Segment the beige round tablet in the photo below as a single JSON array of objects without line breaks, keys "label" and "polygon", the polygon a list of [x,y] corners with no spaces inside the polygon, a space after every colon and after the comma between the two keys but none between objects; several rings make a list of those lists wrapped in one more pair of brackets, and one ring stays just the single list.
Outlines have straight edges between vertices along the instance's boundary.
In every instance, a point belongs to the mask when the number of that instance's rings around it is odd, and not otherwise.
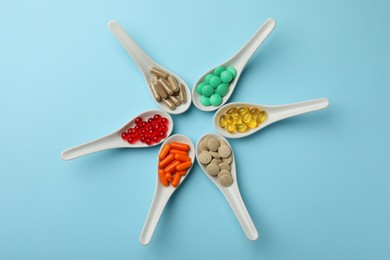
[{"label": "beige round tablet", "polygon": [[206,170],[206,171],[209,175],[214,176],[218,175],[218,174],[220,171],[220,169],[218,165],[216,164],[211,163],[207,165]]},{"label": "beige round tablet", "polygon": [[226,158],[230,156],[231,155],[231,151],[230,147],[226,145],[223,145],[219,147],[218,150],[219,155],[223,158]]},{"label": "beige round tablet", "polygon": [[230,165],[232,163],[233,157],[232,155],[226,158],[222,158],[222,162],[225,163],[229,164]]},{"label": "beige round tablet", "polygon": [[227,187],[231,185],[232,185],[233,181],[233,177],[227,174],[225,174],[220,177],[222,178],[219,178],[220,184],[225,187]]},{"label": "beige round tablet", "polygon": [[222,163],[222,160],[220,159],[212,159],[211,163],[214,163],[218,165]]},{"label": "beige round tablet", "polygon": [[203,141],[202,142],[201,141],[199,145],[199,149],[202,153],[202,151],[208,151],[208,149],[205,142]]},{"label": "beige round tablet", "polygon": [[200,162],[203,164],[207,164],[211,162],[212,158],[211,154],[210,153],[206,151],[202,151],[199,155],[198,157]]},{"label": "beige round tablet", "polygon": [[210,151],[210,154],[214,157],[212,158],[220,159],[221,157],[218,152]]},{"label": "beige round tablet", "polygon": [[220,146],[220,142],[215,138],[214,137],[210,137],[207,142],[207,147],[208,147],[210,151],[217,151]]},{"label": "beige round tablet", "polygon": [[223,170],[231,171],[231,166],[229,164],[225,163],[221,163],[218,165],[222,171]]},{"label": "beige round tablet", "polygon": [[218,178],[221,178],[222,176],[227,174],[227,175],[231,176],[231,172],[226,170],[221,170],[218,174]]},{"label": "beige round tablet", "polygon": [[206,146],[207,146],[207,143],[210,138],[213,138],[209,135],[208,135],[204,137],[202,141],[202,143],[203,141]]}]

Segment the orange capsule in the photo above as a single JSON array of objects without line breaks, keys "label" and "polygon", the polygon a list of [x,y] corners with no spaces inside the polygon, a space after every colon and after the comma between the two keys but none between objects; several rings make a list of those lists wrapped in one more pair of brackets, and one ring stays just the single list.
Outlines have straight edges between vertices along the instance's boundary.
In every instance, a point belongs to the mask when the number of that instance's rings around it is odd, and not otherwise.
[{"label": "orange capsule", "polygon": [[159,167],[162,168],[163,168],[173,161],[175,158],[176,157],[172,154],[169,154],[169,155],[165,157],[162,161],[159,162]]},{"label": "orange capsule", "polygon": [[161,168],[158,172],[159,177],[161,182],[163,186],[168,186],[169,184],[167,179],[166,179],[164,170],[161,170]]},{"label": "orange capsule", "polygon": [[181,165],[181,161],[176,160],[172,162],[164,168],[165,173],[172,173],[176,172],[176,165],[177,167],[180,163]]},{"label": "orange capsule", "polygon": [[170,152],[170,154],[177,154],[186,155],[187,157],[188,153],[187,152],[175,149],[171,149]]},{"label": "orange capsule", "polygon": [[187,161],[191,161],[191,158],[185,155],[179,154],[175,154],[175,159],[183,162]]},{"label": "orange capsule", "polygon": [[172,184],[173,187],[177,187],[178,186],[180,182],[181,176],[180,174],[175,174],[174,178],[171,184]]},{"label": "orange capsule", "polygon": [[165,176],[166,179],[170,182],[174,181],[173,180],[173,176],[169,173],[166,173]]},{"label": "orange capsule", "polygon": [[176,166],[176,170],[178,171],[182,171],[187,169],[191,167],[192,166],[192,162],[190,161],[186,161],[188,162],[181,163]]},{"label": "orange capsule", "polygon": [[162,160],[167,156],[169,152],[171,147],[170,146],[169,144],[168,144],[164,146],[161,151],[159,155],[159,159]]},{"label": "orange capsule", "polygon": [[184,171],[177,171],[176,174],[178,174],[182,176],[185,176],[187,172],[186,170]]},{"label": "orange capsule", "polygon": [[188,152],[190,150],[190,146],[187,144],[175,142],[174,142],[170,144],[172,149],[175,149]]}]

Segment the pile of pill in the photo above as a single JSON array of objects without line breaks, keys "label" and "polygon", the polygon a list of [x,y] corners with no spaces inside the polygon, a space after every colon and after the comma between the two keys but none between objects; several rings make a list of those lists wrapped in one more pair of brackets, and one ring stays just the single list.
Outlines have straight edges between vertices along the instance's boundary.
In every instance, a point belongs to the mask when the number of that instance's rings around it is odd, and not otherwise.
[{"label": "pile of pill", "polygon": [[231,133],[239,132],[242,133],[249,131],[249,130],[257,127],[266,120],[267,116],[267,111],[261,110],[257,107],[231,107],[227,112],[219,117],[219,126]]},{"label": "pile of pill", "polygon": [[159,162],[158,166],[159,168],[158,172],[159,178],[163,186],[168,186],[170,182],[173,187],[177,187],[179,185],[181,177],[186,175],[187,171],[192,165],[191,159],[188,155],[188,151],[190,150],[190,146],[187,144],[175,142],[167,144],[161,149],[159,156]]},{"label": "pile of pill", "polygon": [[205,80],[198,85],[196,89],[197,93],[201,95],[200,101],[204,106],[208,106],[212,105],[214,106],[218,106],[222,103],[222,99],[229,91],[229,86],[231,81],[236,77],[237,73],[235,68],[231,67],[226,67],[220,66],[215,68],[214,72],[206,75]]},{"label": "pile of pill", "polygon": [[209,175],[214,177],[218,177],[219,181],[222,186],[226,187],[230,186],[233,182],[233,178],[231,174],[231,164],[233,160],[232,152],[229,146],[225,141],[220,141],[212,136],[207,136],[199,143],[198,159],[200,163],[206,165],[206,171]]},{"label": "pile of pill", "polygon": [[156,101],[162,102],[168,106],[171,110],[175,110],[176,107],[187,102],[186,90],[182,83],[178,83],[176,78],[174,76],[167,73],[155,67],[151,67],[150,71],[154,76],[149,84],[150,89]]},{"label": "pile of pill", "polygon": [[168,119],[158,114],[153,115],[155,116],[148,118],[145,122],[141,117],[137,117],[134,122],[135,122],[134,127],[127,128],[127,131],[121,133],[121,138],[131,144],[134,144],[139,141],[148,145],[152,145],[154,143],[159,143],[163,139],[167,137],[168,127],[169,123]]}]

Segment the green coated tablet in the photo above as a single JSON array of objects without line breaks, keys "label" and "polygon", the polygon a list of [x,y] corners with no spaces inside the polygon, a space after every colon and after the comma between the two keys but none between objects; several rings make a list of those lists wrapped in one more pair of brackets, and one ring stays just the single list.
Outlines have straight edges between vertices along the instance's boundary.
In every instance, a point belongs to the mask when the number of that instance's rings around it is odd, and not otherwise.
[{"label": "green coated tablet", "polygon": [[220,76],[223,71],[225,71],[225,67],[221,66],[220,66],[216,68],[215,67],[214,73],[215,75]]},{"label": "green coated tablet", "polygon": [[201,96],[200,100],[201,104],[205,106],[209,106],[211,105],[210,100],[210,98],[205,96]]},{"label": "green coated tablet", "polygon": [[209,85],[204,85],[202,89],[202,94],[207,97],[209,97],[213,94],[214,94],[215,91],[213,87]]},{"label": "green coated tablet", "polygon": [[201,83],[198,85],[196,90],[198,94],[202,95],[202,91],[203,87],[207,84],[203,82],[204,83]]},{"label": "green coated tablet", "polygon": [[215,76],[213,75],[215,74],[209,74],[205,77],[205,81],[208,85],[210,82],[211,77]]},{"label": "green coated tablet", "polygon": [[233,78],[235,78],[237,74],[237,72],[235,68],[230,66],[225,70],[229,71],[233,74]]},{"label": "green coated tablet", "polygon": [[211,105],[215,106],[219,106],[222,102],[222,97],[218,94],[214,94],[210,97],[209,101],[210,100]]},{"label": "green coated tablet", "polygon": [[229,71],[226,70],[222,72],[220,77],[221,79],[224,83],[228,83],[232,81],[233,77],[233,74]]},{"label": "green coated tablet", "polygon": [[223,97],[224,96],[229,92],[229,85],[227,83],[224,83],[220,84],[217,88],[215,92],[216,93]]},{"label": "green coated tablet", "polygon": [[209,84],[214,88],[217,88],[220,83],[221,85],[222,81],[219,76],[215,76],[215,75],[211,77],[210,80]]}]

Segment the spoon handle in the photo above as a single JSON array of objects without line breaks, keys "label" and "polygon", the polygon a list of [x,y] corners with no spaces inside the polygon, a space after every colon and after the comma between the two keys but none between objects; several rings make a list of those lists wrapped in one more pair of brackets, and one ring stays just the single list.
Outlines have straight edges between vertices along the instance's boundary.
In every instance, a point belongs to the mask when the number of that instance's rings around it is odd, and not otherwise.
[{"label": "spoon handle", "polygon": [[132,58],[134,60],[138,67],[144,75],[145,76],[148,72],[149,74],[148,69],[156,63],[143,51],[129,35],[115,20],[109,22],[108,26],[109,28],[120,43],[127,52]]},{"label": "spoon handle", "polygon": [[70,160],[81,156],[100,151],[104,150],[123,146],[121,141],[119,137],[114,133],[87,143],[64,150],[61,154],[61,158],[65,160]]},{"label": "spoon handle", "polygon": [[287,118],[301,114],[313,111],[322,109],[328,106],[329,102],[327,98],[322,98],[320,99],[310,100],[308,101],[290,104],[284,105],[274,106],[270,106],[269,109],[272,114],[270,114],[270,118],[272,115],[272,122],[278,121]]},{"label": "spoon handle", "polygon": [[272,31],[276,25],[276,22],[271,18],[265,21],[265,22],[255,33],[243,47],[232,57],[231,62],[235,64],[236,67],[241,68],[240,72],[243,68],[244,68],[246,64],[258,48],[267,37]]},{"label": "spoon handle", "polygon": [[235,189],[227,189],[223,192],[228,202],[236,216],[238,220],[248,239],[253,241],[258,239],[258,232],[247,210],[243,201],[240,193],[237,186],[237,188]]},{"label": "spoon handle", "polygon": [[170,197],[170,195],[167,191],[168,187],[164,189],[161,189],[163,190],[157,188],[155,193],[153,199],[147,218],[145,221],[143,228],[141,232],[139,240],[142,245],[148,245],[152,237],[160,217]]}]

